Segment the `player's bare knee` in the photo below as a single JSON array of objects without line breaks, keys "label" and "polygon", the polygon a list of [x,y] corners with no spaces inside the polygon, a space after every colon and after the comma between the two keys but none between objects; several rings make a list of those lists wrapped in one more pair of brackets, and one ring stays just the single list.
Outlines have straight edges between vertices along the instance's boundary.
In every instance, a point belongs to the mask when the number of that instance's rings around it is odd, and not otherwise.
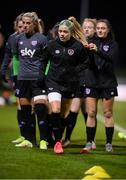
[{"label": "player's bare knee", "polygon": [[109,111],[105,111],[104,114],[105,119],[111,119],[112,117],[112,111],[108,110]]},{"label": "player's bare knee", "polygon": [[94,119],[95,119],[96,115],[96,112],[94,111],[89,111],[88,114],[89,118]]}]

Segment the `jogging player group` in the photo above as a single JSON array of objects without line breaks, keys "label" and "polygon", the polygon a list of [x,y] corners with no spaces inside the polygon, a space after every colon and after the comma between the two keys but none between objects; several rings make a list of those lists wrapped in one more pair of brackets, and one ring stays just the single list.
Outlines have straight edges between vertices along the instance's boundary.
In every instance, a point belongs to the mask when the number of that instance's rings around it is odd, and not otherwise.
[{"label": "jogging player group", "polygon": [[[113,151],[112,141],[114,132],[114,126],[113,111],[114,97],[118,96],[117,87],[118,85],[114,70],[114,65],[118,57],[118,45],[115,39],[110,22],[106,19],[99,19],[85,18],[82,25],[72,16],[62,20],[54,25],[46,36],[44,30],[44,24],[42,19],[38,17],[37,12],[26,12],[19,15],[14,22],[14,33],[10,35],[6,43],[4,55],[0,71],[3,81],[8,81],[7,73],[9,68],[11,75],[9,78],[13,83],[13,87],[17,101],[17,118],[20,131],[20,137],[12,141],[17,148],[26,147],[38,147],[42,150],[46,150],[50,147],[53,147],[55,154],[62,154],[65,148],[71,144],[71,136],[77,120],[79,111],[81,110],[84,117],[86,128],[86,143],[79,153],[87,153],[96,148],[95,136],[97,125],[97,113],[99,99],[102,102],[105,125],[106,140],[105,141],[105,149],[108,153]],[[39,131],[39,144],[36,138],[36,128],[37,124]]]}]

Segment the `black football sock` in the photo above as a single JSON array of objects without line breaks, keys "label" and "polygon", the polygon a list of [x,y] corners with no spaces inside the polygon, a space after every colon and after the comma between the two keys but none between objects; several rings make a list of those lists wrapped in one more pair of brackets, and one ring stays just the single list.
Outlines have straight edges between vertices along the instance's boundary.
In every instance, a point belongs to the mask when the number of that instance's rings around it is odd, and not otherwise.
[{"label": "black football sock", "polygon": [[21,122],[23,136],[26,137],[24,138],[30,141],[32,141],[31,125],[31,105],[21,105],[21,111],[22,121]]},{"label": "black football sock", "polygon": [[61,130],[60,128],[61,132],[61,136],[62,138],[67,124],[67,118],[62,118],[61,116]]},{"label": "black football sock", "polygon": [[17,109],[17,116],[18,124],[20,131],[21,136],[24,136],[22,126],[22,115],[21,110]]},{"label": "black football sock", "polygon": [[66,135],[65,140],[68,140],[66,139],[70,140],[71,135],[75,126],[77,119],[77,117],[78,113],[72,112],[70,110],[70,112],[67,118],[66,117],[67,124],[66,131]]},{"label": "black football sock", "polygon": [[52,123],[51,114],[47,114],[47,140],[50,146],[53,146],[55,141],[55,138],[54,137]]},{"label": "black football sock", "polygon": [[40,135],[40,140],[47,140],[47,120],[46,122],[47,118],[47,108],[45,104],[36,104],[35,107],[35,111],[37,115],[38,124]]},{"label": "black football sock", "polygon": [[112,141],[112,140],[114,132],[114,127],[105,127],[106,131],[106,143],[110,143],[111,145]]},{"label": "black football sock", "polygon": [[60,129],[61,125],[60,113],[52,113],[51,115],[53,130],[55,138],[55,140],[56,142],[61,140],[61,133]]},{"label": "black football sock", "polygon": [[87,142],[91,142],[94,141],[95,131],[95,127],[86,127],[87,141]]},{"label": "black football sock", "polygon": [[32,138],[32,142],[35,146],[36,144],[36,120],[35,113],[32,112],[31,115],[31,130]]}]

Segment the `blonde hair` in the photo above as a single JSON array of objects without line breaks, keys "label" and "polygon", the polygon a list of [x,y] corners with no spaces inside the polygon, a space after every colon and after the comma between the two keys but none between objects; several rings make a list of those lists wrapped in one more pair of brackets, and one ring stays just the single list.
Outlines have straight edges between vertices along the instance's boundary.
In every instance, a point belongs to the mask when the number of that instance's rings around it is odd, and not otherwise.
[{"label": "blonde hair", "polygon": [[35,30],[34,28],[35,32],[38,32],[43,33],[44,31],[44,27],[42,27],[41,20],[42,22],[41,18],[40,20],[36,12],[27,12],[25,13],[24,13],[22,17],[27,17],[31,18],[34,25],[35,25]]},{"label": "blonde hair", "polygon": [[85,36],[82,28],[78,21],[77,21],[75,17],[71,16],[67,19],[72,22],[74,27],[73,29],[73,33],[72,36],[78,40],[79,40],[85,47],[88,43]]},{"label": "blonde hair", "polygon": [[59,24],[59,26],[64,25],[67,27],[68,27],[68,29],[72,32],[74,30],[74,26],[73,22],[69,21],[71,20],[66,19],[64,20],[62,20]]},{"label": "blonde hair", "polygon": [[94,26],[94,30],[96,27],[97,19],[93,18],[86,18],[83,20],[82,27],[85,21],[86,22],[91,22]]}]

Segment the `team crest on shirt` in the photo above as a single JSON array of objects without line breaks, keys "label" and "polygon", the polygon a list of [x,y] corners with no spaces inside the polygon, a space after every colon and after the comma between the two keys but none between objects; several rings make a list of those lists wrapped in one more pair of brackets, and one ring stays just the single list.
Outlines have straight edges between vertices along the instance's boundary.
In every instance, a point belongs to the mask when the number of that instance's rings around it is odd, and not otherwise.
[{"label": "team crest on shirt", "polygon": [[74,50],[72,49],[68,49],[68,53],[71,57],[74,53]]},{"label": "team crest on shirt", "polygon": [[104,45],[103,48],[103,50],[107,52],[109,49],[109,45]]},{"label": "team crest on shirt", "polygon": [[60,50],[55,50],[55,53],[58,54],[60,53]]},{"label": "team crest on shirt", "polygon": [[85,91],[87,95],[90,94],[91,90],[88,88],[86,88]]},{"label": "team crest on shirt", "polygon": [[30,43],[34,46],[36,46],[37,42],[38,41],[33,41]]},{"label": "team crest on shirt", "polygon": [[19,44],[22,45],[23,43],[23,41],[20,41]]}]

